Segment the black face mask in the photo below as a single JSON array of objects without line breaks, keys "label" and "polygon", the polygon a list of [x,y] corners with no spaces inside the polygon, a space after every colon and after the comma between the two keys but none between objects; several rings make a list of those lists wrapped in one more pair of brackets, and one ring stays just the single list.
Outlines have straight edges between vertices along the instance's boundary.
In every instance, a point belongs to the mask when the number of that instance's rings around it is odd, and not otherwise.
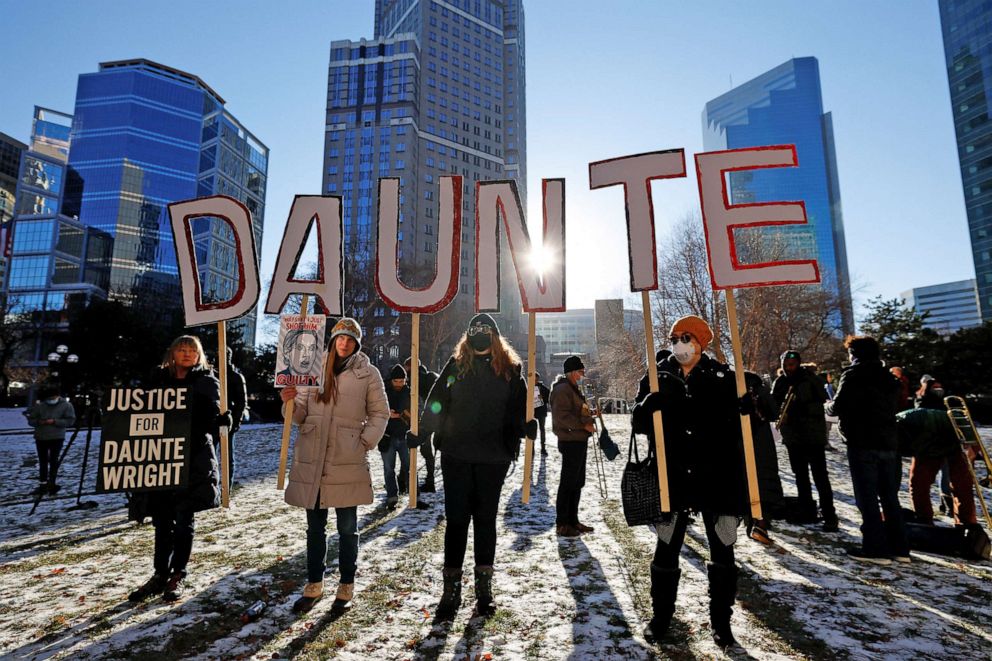
[{"label": "black face mask", "polygon": [[490,348],[492,343],[491,335],[486,333],[479,333],[468,336],[468,341],[473,350],[479,352],[484,351]]}]

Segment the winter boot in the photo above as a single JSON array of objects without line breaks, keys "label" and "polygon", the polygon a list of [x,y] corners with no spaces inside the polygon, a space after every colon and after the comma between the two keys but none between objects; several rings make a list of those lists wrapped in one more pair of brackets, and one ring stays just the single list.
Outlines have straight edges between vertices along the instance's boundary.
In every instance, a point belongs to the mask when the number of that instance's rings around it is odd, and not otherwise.
[{"label": "winter boot", "polygon": [[335,598],[331,610],[336,613],[341,613],[351,608],[354,595],[354,583],[340,583],[337,590]]},{"label": "winter boot", "polygon": [[143,601],[152,596],[163,593],[166,587],[168,578],[164,574],[155,573],[152,577],[141,586],[133,591],[128,596],[128,601],[136,603]]},{"label": "winter boot", "polygon": [[423,493],[435,493],[436,491],[433,475],[429,475],[421,486],[419,490]]},{"label": "winter boot", "polygon": [[484,617],[490,617],[495,613],[496,607],[494,601],[492,590],[493,566],[477,566],[474,571],[475,583],[475,590],[477,602],[476,609],[476,615]]},{"label": "winter boot", "polygon": [[822,528],[824,532],[837,532],[839,529],[839,519],[835,513],[826,514],[826,512],[823,516],[823,523]]},{"label": "winter boot", "polygon": [[309,611],[318,600],[322,597],[323,591],[323,583],[322,582],[307,583],[303,592],[303,596],[295,601],[292,608],[293,612],[298,613],[304,613]]},{"label": "winter boot", "polygon": [[732,607],[736,598],[738,570],[736,566],[713,563],[708,563],[707,567],[709,582],[709,592],[710,600],[709,607],[712,635],[715,643],[721,648],[725,649],[737,644],[730,627],[730,620],[732,613]]},{"label": "winter boot", "polygon": [[443,592],[439,603],[436,610],[436,620],[449,620],[453,618],[461,604],[462,574],[462,569],[449,568],[445,567],[442,572],[443,578]]},{"label": "winter boot", "polygon": [[163,600],[169,602],[179,601],[185,591],[185,579],[188,573],[184,570],[172,572],[169,577],[163,593]]},{"label": "winter boot", "polygon": [[668,569],[659,567],[652,563],[650,568],[651,574],[651,594],[653,613],[653,617],[644,630],[644,637],[650,643],[656,643],[663,639],[667,632],[674,614],[677,592],[681,573],[680,569]]},{"label": "winter boot", "polygon": [[53,481],[49,481],[46,486],[47,492],[52,495],[56,494],[61,488],[61,486],[57,484]]}]

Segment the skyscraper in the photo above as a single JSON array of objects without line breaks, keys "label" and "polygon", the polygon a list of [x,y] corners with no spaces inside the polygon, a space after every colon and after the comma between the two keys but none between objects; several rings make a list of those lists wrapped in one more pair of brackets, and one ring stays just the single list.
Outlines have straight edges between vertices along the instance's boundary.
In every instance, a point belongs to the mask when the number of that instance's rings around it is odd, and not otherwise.
[{"label": "skyscraper", "polygon": [[[222,193],[242,201],[253,214],[256,244],[261,245],[267,172],[268,150],[224,106],[224,99],[197,76],[144,59],[100,63],[99,71],[79,76],[68,166],[80,177],[67,185],[65,214],[78,216],[83,223],[107,232],[115,238],[110,278],[110,297],[160,309],[164,305],[178,307],[178,270],[166,205],[174,201]],[[235,243],[227,224],[199,218],[192,228],[201,286],[205,300],[227,300],[237,288]],[[255,337],[255,312],[231,324],[231,332],[252,345]]]},{"label": "skyscraper", "polygon": [[854,332],[853,314],[831,114],[823,111],[818,62],[814,57],[792,59],[708,102],[702,116],[705,149],[710,150],[732,149],[779,144],[796,144],[799,167],[742,171],[730,174],[731,202],[737,204],[756,202],[801,200],[805,202],[808,225],[801,227],[776,227],[757,230],[766,239],[774,236],[780,246],[780,256],[794,259],[815,257],[819,263],[822,285],[837,295],[841,310],[839,322],[843,332]]},{"label": "skyscraper", "polygon": [[28,146],[0,131],[0,285],[2,285],[6,268],[6,260],[10,257],[9,232],[14,213],[16,192],[21,156]]},{"label": "skyscraper", "polygon": [[[443,322],[458,327],[474,309],[474,229],[475,185],[477,181],[513,179],[526,204],[526,129],[524,19],[522,0],[375,0],[375,38],[331,43],[323,177],[323,193],[342,195],[347,260],[352,270],[374,263],[374,229],[378,177],[399,177],[401,186],[399,260],[403,280],[413,286],[432,276],[435,257],[439,177],[447,175],[463,176],[462,245],[459,290]],[[405,356],[409,343],[408,326],[383,305],[370,300],[367,277],[346,282],[346,307],[352,315],[364,312],[369,340],[364,344],[380,366]],[[503,278],[500,329],[515,342],[521,342],[520,300],[511,264],[500,269]]]},{"label": "skyscraper", "polygon": [[975,271],[981,316],[984,321],[992,320],[992,122],[989,118],[988,88],[992,83],[992,5],[978,0],[940,0],[939,5],[950,94]]}]

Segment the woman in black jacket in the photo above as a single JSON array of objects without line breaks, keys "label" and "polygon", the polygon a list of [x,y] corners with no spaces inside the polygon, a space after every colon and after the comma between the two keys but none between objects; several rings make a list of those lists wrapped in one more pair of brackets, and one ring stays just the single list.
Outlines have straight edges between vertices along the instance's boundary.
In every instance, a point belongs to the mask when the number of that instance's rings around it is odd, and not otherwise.
[{"label": "woman in black jacket", "polygon": [[[515,351],[501,335],[494,320],[487,313],[474,316],[431,391],[419,430],[424,437],[433,433],[435,446],[441,453],[441,466],[444,483],[446,525],[442,596],[436,612],[438,619],[451,619],[461,604],[461,579],[470,523],[474,524],[476,613],[487,616],[494,612],[492,582],[496,542],[496,520],[501,490],[510,464],[516,457],[525,428],[526,387],[521,375],[521,362]],[[530,438],[536,433],[536,421],[531,421]],[[412,437],[411,444],[419,444],[419,439]]]},{"label": "woman in black jacket", "polygon": [[663,410],[664,440],[672,516],[656,525],[658,540],[651,568],[653,617],[644,633],[649,641],[660,640],[666,633],[673,615],[680,576],[679,558],[691,512],[701,512],[712,560],[707,566],[710,602],[709,607],[713,638],[720,647],[727,647],[736,643],[730,628],[730,619],[736,595],[737,575],[733,546],[737,537],[736,529],[747,508],[740,422],[740,410],[750,411],[753,405],[750,395],[737,399],[734,372],[702,352],[714,337],[708,324],[699,317],[689,316],[676,321],[671,330],[672,354],[657,364],[660,392],[647,394],[634,408],[632,418],[633,432],[646,434],[654,446],[653,412]]},{"label": "woman in black jacket", "polygon": [[141,601],[156,594],[162,594],[165,601],[177,601],[183,593],[187,564],[191,554],[194,532],[194,513],[220,506],[219,468],[212,441],[220,425],[231,426],[231,413],[220,415],[219,382],[209,368],[199,339],[185,334],[174,340],[166,352],[160,367],[153,372],[145,388],[186,387],[189,391],[191,430],[187,451],[190,455],[188,487],[132,494],[129,505],[130,517],[141,521],[150,514],[155,530],[155,541],[153,561],[154,574],[148,581],[131,593],[128,598],[133,602]]}]

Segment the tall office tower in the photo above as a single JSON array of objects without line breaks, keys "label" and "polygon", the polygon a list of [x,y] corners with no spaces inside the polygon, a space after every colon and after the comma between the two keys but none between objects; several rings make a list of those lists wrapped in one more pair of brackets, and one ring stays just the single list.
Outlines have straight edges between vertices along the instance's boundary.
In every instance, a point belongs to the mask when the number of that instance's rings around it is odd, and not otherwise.
[{"label": "tall office tower", "polygon": [[750,170],[730,174],[731,202],[737,204],[767,201],[804,200],[808,219],[807,227],[775,227],[756,230],[764,240],[774,239],[781,256],[794,259],[816,258],[819,263],[822,284],[837,295],[842,310],[837,321],[844,332],[854,332],[854,323],[831,114],[823,111],[818,63],[815,57],[794,58],[706,103],[702,116],[705,148],[709,151],[781,144],[796,144],[799,167]]},{"label": "tall office tower", "polygon": [[[374,264],[378,177],[399,177],[401,186],[399,261],[403,281],[415,286],[434,276],[439,182],[441,175],[462,176],[462,247],[458,294],[449,309],[428,322],[426,331],[443,359],[474,309],[474,218],[476,181],[514,179],[526,207],[526,132],[524,18],[522,0],[377,0],[375,6],[375,38],[331,43],[323,177],[323,193],[342,195],[346,250],[346,309],[362,316],[369,336],[365,346],[377,365],[387,366],[409,352],[409,319],[397,316],[371,294],[369,264]],[[519,349],[527,334],[521,322],[519,293],[504,238],[500,329]]]},{"label": "tall office tower", "polygon": [[992,83],[992,5],[978,0],[940,0],[939,5],[951,102],[976,279],[982,321],[992,320],[992,122],[989,118],[988,86]]},{"label": "tall office tower", "polygon": [[[69,165],[80,177],[67,185],[65,214],[77,215],[84,224],[104,230],[115,238],[110,280],[110,297],[159,310],[179,309],[178,272],[167,207],[170,202],[216,194],[228,195],[243,202],[252,213],[256,243],[261,246],[267,171],[268,151],[224,106],[226,101],[197,76],[144,59],[100,63],[97,73],[81,74],[78,83]],[[238,286],[234,237],[227,225],[215,219],[197,219],[192,228],[201,288],[207,302],[229,299]],[[255,343],[255,311],[231,324],[229,332],[249,345]]]},{"label": "tall office tower", "polygon": [[27,145],[0,131],[0,285],[2,285],[6,268],[6,261],[10,255],[10,248],[8,240],[15,207],[15,198],[21,158],[23,152],[27,150]]},{"label": "tall office tower", "polygon": [[72,116],[43,108],[35,107],[31,144],[21,157],[9,257],[10,266],[3,287],[3,307],[9,323],[28,328],[29,341],[18,348],[10,363],[11,367],[38,370],[47,366],[46,356],[63,340],[73,312],[87,305],[93,298],[106,299],[109,276],[109,263],[113,240],[107,233],[85,225],[63,211],[65,190],[74,178],[66,163],[70,145],[69,139]]},{"label": "tall office tower", "polygon": [[944,335],[950,335],[961,329],[982,325],[975,279],[965,280],[914,288],[900,294],[906,306],[913,309],[921,315],[927,314],[924,325]]}]

